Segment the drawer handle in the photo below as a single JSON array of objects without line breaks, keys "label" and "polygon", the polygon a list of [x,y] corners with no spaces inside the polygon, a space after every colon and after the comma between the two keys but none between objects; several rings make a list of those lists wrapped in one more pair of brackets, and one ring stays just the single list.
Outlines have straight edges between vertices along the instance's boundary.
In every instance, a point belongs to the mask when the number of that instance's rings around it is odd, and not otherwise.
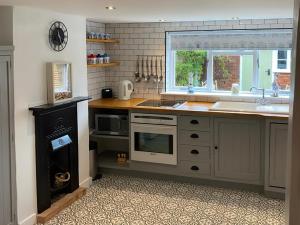
[{"label": "drawer handle", "polygon": [[196,155],[199,154],[199,151],[197,150],[190,150],[192,151],[189,153],[194,154]]},{"label": "drawer handle", "polygon": [[191,134],[190,137],[194,139],[199,138],[199,135],[197,134]]},{"label": "drawer handle", "polygon": [[196,171],[200,170],[198,169],[200,168],[196,166],[192,166],[191,169],[191,170]]},{"label": "drawer handle", "polygon": [[191,120],[190,123],[194,125],[196,125],[200,123],[196,120]]},{"label": "drawer handle", "polygon": [[215,146],[214,149],[217,150],[218,150],[218,146]]}]

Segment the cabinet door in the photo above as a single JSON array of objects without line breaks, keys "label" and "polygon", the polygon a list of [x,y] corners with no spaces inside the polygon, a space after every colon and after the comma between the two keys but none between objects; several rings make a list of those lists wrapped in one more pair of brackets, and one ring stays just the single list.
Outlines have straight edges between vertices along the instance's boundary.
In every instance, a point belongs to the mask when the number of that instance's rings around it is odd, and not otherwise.
[{"label": "cabinet door", "polygon": [[286,186],[286,170],[287,150],[288,128],[288,124],[281,124],[271,123],[270,128],[270,150],[269,152],[270,156],[269,181],[269,185],[274,187],[278,187],[285,188]]},{"label": "cabinet door", "polygon": [[234,181],[243,181],[256,184],[260,182],[261,149],[260,142],[260,123],[254,120],[232,119],[217,118],[214,123],[215,127],[214,141],[215,147],[215,176],[217,177]]},{"label": "cabinet door", "polygon": [[0,118],[0,224],[3,225],[13,224],[12,205],[12,187],[11,183],[12,179],[11,174],[11,150],[10,139],[11,141],[10,132],[9,92],[9,57],[4,56],[0,56]]}]

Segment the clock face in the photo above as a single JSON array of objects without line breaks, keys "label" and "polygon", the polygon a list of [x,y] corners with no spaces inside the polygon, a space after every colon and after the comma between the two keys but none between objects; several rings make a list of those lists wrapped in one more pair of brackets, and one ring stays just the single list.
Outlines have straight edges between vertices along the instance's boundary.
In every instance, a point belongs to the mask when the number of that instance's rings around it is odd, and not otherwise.
[{"label": "clock face", "polygon": [[55,21],[51,26],[49,30],[49,42],[52,49],[56,51],[61,51],[66,47],[68,40],[68,32],[66,27],[62,22],[58,21]]}]

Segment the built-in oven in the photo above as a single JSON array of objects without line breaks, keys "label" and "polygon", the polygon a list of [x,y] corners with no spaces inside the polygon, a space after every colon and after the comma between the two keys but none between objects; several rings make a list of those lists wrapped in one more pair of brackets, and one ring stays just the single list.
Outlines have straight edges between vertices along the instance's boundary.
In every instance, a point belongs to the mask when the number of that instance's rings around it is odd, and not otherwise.
[{"label": "built-in oven", "polygon": [[95,133],[98,134],[111,135],[128,136],[129,134],[129,126],[128,115],[124,115],[118,114],[120,115],[106,114],[96,114],[95,117]]},{"label": "built-in oven", "polygon": [[139,113],[131,113],[131,160],[136,161],[167,164],[173,165],[177,165],[177,117],[172,115],[149,114]]}]

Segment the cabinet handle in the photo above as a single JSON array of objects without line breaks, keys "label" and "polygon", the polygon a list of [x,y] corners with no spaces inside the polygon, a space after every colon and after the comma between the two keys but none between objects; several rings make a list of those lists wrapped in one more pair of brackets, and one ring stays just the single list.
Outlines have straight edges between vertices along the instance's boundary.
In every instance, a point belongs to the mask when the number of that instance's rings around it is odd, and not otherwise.
[{"label": "cabinet handle", "polygon": [[191,134],[190,137],[194,139],[199,138],[199,135],[197,134]]},{"label": "cabinet handle", "polygon": [[191,151],[190,153],[192,154],[196,154],[195,155],[199,154],[198,150],[194,150],[196,149],[192,150]]},{"label": "cabinet handle", "polygon": [[196,166],[192,166],[190,169],[194,171],[198,171],[199,169],[200,168]]},{"label": "cabinet handle", "polygon": [[196,120],[191,120],[190,123],[194,125],[196,125],[200,123]]},{"label": "cabinet handle", "polygon": [[218,146],[215,146],[214,149],[217,150],[218,150]]}]

